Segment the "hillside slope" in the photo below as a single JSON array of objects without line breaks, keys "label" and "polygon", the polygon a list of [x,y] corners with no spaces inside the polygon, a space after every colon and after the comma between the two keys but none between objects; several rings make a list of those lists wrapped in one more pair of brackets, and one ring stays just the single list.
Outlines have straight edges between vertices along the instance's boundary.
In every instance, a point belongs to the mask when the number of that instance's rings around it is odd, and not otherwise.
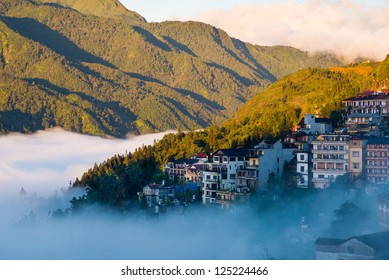
[{"label": "hillside slope", "polygon": [[315,56],[289,47],[264,47],[254,46],[229,37],[224,31],[203,23],[193,22],[177,22],[147,23],[141,16],[126,10],[117,0],[88,0],[95,5],[80,5],[86,1],[66,0],[44,0],[51,3],[28,0],[3,0],[0,4],[0,121],[3,132],[16,131],[28,132],[56,126],[83,133],[123,137],[128,133],[144,133],[174,129],[198,129],[231,118],[246,101],[282,76],[307,67],[339,65],[339,61],[332,56],[321,54]]}]

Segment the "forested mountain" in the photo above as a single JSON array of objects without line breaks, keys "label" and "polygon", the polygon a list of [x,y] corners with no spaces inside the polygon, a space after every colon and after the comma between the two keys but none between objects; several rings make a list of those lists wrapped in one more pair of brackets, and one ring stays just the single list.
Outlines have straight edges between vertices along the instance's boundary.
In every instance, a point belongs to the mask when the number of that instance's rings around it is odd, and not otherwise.
[{"label": "forested mountain", "polygon": [[289,47],[263,47],[251,45],[230,37],[223,31],[209,25],[197,22],[176,22],[148,23],[139,15],[126,9],[116,0],[47,0],[42,1],[24,0],[1,0],[0,5],[0,127],[3,132],[16,131],[29,132],[56,126],[82,133],[123,137],[128,133],[145,133],[179,128],[186,129],[203,128],[232,117],[245,102],[279,78],[303,68],[332,66],[341,64],[335,57],[325,54],[312,55]]},{"label": "forested mountain", "polygon": [[292,126],[297,124],[305,113],[316,113],[323,117],[330,117],[335,121],[341,116],[342,108],[341,100],[356,95],[365,89],[384,90],[389,89],[389,54],[384,62],[378,63],[363,63],[347,67],[302,70],[279,80],[263,92],[259,93],[240,109],[234,118],[225,122],[219,126],[212,126],[200,131],[171,133],[166,135],[152,146],[144,146],[133,153],[120,156],[116,155],[102,163],[93,167],[83,174],[80,180],[76,179],[75,186],[89,186],[86,197],[72,200],[73,207],[77,207],[85,203],[96,202],[123,207],[124,202],[135,197],[134,193],[140,191],[145,182],[165,179],[158,167],[163,166],[171,158],[179,159],[189,157],[199,152],[213,152],[220,148],[252,147],[265,138],[279,138],[286,134]]}]

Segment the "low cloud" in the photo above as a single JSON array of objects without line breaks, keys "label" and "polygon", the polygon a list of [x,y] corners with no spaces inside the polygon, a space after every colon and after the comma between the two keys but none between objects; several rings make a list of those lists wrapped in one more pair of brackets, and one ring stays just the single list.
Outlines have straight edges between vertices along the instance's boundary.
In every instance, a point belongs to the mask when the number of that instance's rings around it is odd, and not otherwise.
[{"label": "low cloud", "polygon": [[15,133],[0,137],[1,154],[0,169],[0,195],[13,195],[18,194],[22,186],[29,196],[35,193],[39,195],[50,195],[59,189],[69,187],[69,182],[80,176],[96,163],[100,163],[116,154],[123,154],[127,151],[132,152],[138,147],[151,144],[156,140],[161,139],[165,133],[154,134],[138,136],[133,136],[126,139],[107,139],[99,137],[82,135],[66,131],[56,127],[56,129],[41,131],[31,135],[24,135]]},{"label": "low cloud", "polygon": [[389,5],[372,5],[368,7],[364,4],[349,0],[322,1],[310,0],[308,1],[285,1],[273,3],[249,4],[238,5],[228,10],[208,10],[199,13],[194,17],[188,19],[205,22],[223,29],[231,36],[257,45],[287,45],[311,52],[324,51],[333,52],[350,60],[360,57],[366,57],[382,61],[389,52],[389,42],[386,38],[389,33]]}]

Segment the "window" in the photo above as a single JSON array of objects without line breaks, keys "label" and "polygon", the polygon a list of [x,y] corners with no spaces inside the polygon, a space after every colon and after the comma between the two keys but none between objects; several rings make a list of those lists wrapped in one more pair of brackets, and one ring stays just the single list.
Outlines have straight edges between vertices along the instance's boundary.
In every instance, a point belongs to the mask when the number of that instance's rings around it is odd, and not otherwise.
[{"label": "window", "polygon": [[231,157],[230,160],[230,162],[235,162],[236,161],[236,157]]},{"label": "window", "polygon": [[319,180],[320,179],[324,179],[324,175],[318,175]]},{"label": "window", "polygon": [[352,157],[359,157],[359,151],[353,151],[352,155],[354,156]]},{"label": "window", "polygon": [[353,163],[352,166],[353,164],[353,169],[359,169],[359,163]]},{"label": "window", "polygon": [[219,156],[214,156],[213,160],[214,158],[214,162],[219,162]]},{"label": "window", "polygon": [[235,179],[235,174],[230,174],[230,179]]},{"label": "window", "polygon": [[300,172],[305,172],[305,166],[300,166]]},{"label": "window", "polygon": [[305,160],[305,155],[300,155],[300,160],[303,161]]},{"label": "window", "polygon": [[224,156],[223,158],[223,162],[228,162],[228,157]]}]

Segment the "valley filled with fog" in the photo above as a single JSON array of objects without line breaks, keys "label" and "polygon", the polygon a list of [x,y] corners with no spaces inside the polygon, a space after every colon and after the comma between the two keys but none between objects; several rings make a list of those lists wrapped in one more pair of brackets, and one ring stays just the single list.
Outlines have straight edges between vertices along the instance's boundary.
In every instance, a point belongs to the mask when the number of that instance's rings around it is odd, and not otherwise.
[{"label": "valley filled with fog", "polygon": [[[366,233],[379,231],[376,213],[376,196],[367,194],[364,190],[351,192],[342,187],[328,191],[306,192],[297,193],[295,197],[281,197],[276,194],[262,196],[253,196],[251,204],[230,210],[223,210],[204,206],[200,203],[190,205],[181,211],[157,215],[151,215],[135,209],[128,213],[120,213],[93,205],[81,213],[66,215],[72,197],[83,195],[83,190],[67,190],[69,183],[89,168],[115,154],[122,154],[144,144],[151,144],[162,137],[164,133],[133,137],[123,140],[85,136],[64,131],[59,128],[30,135],[12,134],[0,137],[1,153],[2,160],[0,164],[0,223],[2,229],[0,235],[0,259],[219,259],[315,259],[315,239],[320,236],[342,236],[343,227],[336,227],[333,223],[335,219],[334,211],[347,201],[354,203],[365,213],[358,218],[358,232]],[[345,220],[344,225],[348,230],[353,228],[356,223],[352,220]],[[27,195],[18,195],[22,187]]]}]

